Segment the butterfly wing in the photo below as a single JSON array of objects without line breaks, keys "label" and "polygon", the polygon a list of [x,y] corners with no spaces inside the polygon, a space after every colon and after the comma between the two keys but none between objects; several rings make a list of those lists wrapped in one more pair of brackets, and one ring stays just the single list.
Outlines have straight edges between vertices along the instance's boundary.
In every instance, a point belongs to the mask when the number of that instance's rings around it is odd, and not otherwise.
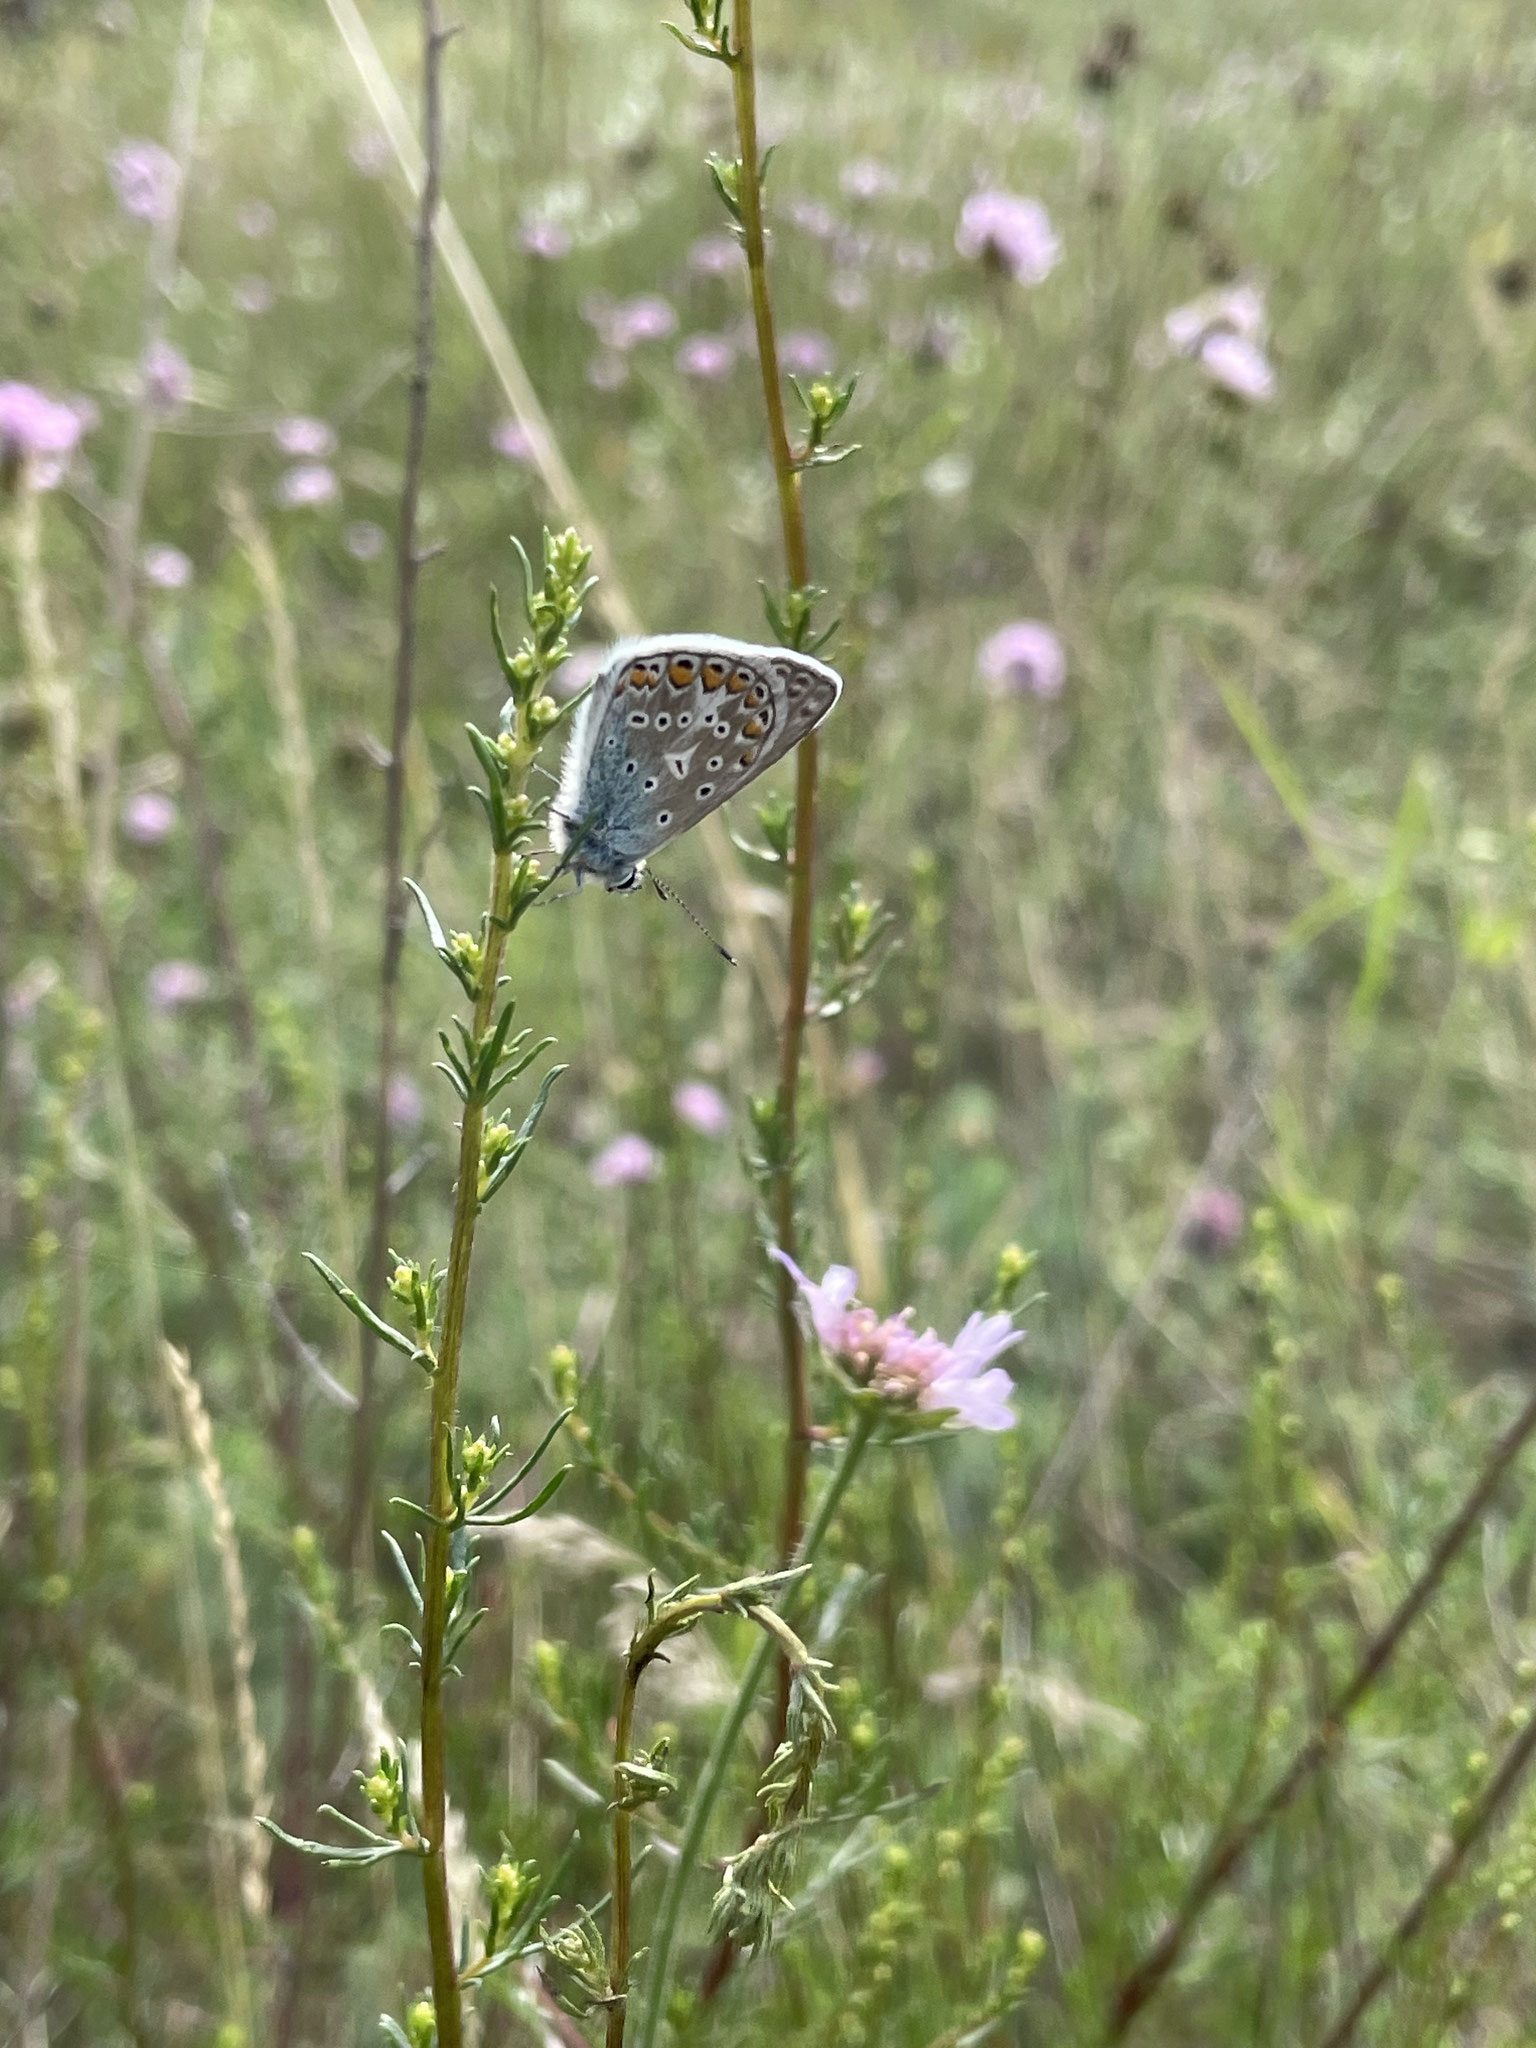
[{"label": "butterfly wing", "polygon": [[843,685],[835,670],[807,655],[706,636],[667,637],[625,644],[614,651],[572,733],[556,807],[570,841],[581,838],[571,864],[618,887],[646,857],[687,830],[770,768],[823,720],[838,700]]}]

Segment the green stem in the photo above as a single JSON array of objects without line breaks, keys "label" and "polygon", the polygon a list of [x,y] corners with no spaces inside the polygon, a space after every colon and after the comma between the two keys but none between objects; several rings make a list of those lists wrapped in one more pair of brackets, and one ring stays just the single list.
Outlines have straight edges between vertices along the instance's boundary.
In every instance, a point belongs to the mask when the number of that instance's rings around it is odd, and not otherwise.
[{"label": "green stem", "polygon": [[[450,1542],[452,1445],[470,1268],[479,1209],[479,1183],[485,1106],[477,1091],[464,1103],[454,1216],[447,1273],[442,1336],[432,1385],[430,1506],[435,1517],[426,1542],[421,1672],[422,1832],[427,1845],[422,1864],[439,2048],[463,2048],[462,2006],[447,1880],[446,1853],[446,1725],[443,1690]],[[482,967],[474,1013],[475,1038],[482,1041],[491,1024],[504,955],[511,898],[512,854],[499,851],[494,857]]]},{"label": "green stem", "polygon": [[[810,580],[801,477],[790,445],[766,265],[755,86],[755,54],[752,0],[734,0],[731,66],[740,162],[739,203],[759,361],[788,577],[792,588],[804,588]],[[782,1136],[781,1159],[772,1198],[776,1242],[792,1258],[796,1252],[794,1161],[811,958],[818,745],[814,733],[801,742],[796,759],[796,801],[786,1001],[782,1034],[778,1105]],[[775,1277],[787,1415],[784,1486],[781,1508],[780,1557],[787,1562],[800,1536],[812,1435],[804,1337],[795,1311],[793,1278],[780,1266]]]},{"label": "green stem", "polygon": [[[690,1804],[678,1853],[671,1867],[659,1908],[650,1951],[638,2048],[652,2048],[671,1987],[673,1949],[689,1880],[700,1859],[704,1838],[738,1740],[778,1646],[774,1636],[765,1629],[751,1655],[731,1709],[717,1731]],[[801,1565],[813,1562],[871,1438],[876,1419],[875,1411],[862,1408],[856,1416],[837,1465],[793,1560]],[[799,1582],[785,1595],[782,1606],[790,1609],[804,1582]]]}]

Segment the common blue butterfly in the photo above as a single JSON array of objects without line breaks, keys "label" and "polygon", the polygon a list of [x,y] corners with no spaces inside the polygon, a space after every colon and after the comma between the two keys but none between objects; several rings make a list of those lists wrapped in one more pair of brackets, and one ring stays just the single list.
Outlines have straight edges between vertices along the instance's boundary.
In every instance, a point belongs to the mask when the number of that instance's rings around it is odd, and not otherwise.
[{"label": "common blue butterfly", "polygon": [[843,682],[834,670],[807,654],[704,634],[679,634],[628,640],[615,645],[575,717],[550,818],[550,838],[564,868],[600,879],[611,892],[640,887],[647,858],[751,783],[822,722],[838,700]]}]

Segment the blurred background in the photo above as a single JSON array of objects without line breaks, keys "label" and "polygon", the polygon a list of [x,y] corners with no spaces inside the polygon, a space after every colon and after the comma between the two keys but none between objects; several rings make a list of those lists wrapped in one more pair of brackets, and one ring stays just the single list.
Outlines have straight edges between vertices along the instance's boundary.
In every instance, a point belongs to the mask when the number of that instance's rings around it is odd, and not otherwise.
[{"label": "blurred background", "polygon": [[[781,1944],[703,1999],[704,1916],[688,1929],[678,2042],[1096,2043],[1122,1978],[1176,1905],[1214,1831],[1275,1776],[1409,1585],[1529,1390],[1536,1345],[1536,754],[1536,33],[1521,6],[1188,0],[1124,15],[1051,0],[760,0],[769,255],[787,370],[861,378],[846,428],[862,452],[807,482],[811,558],[847,688],[823,744],[821,915],[854,884],[895,917],[886,968],[865,1002],[818,1028],[807,1082],[805,1263],[856,1265],[864,1299],[951,1330],[987,1299],[1006,1246],[1037,1252],[1012,1431],[872,1464],[839,1519],[826,1638],[842,1687],[830,1794],[866,1817],[807,1852]],[[367,1534],[391,1493],[425,1486],[420,1375],[380,1357],[374,1501],[355,1500],[357,1335],[299,1255],[357,1273],[368,1231],[398,519],[413,315],[412,209],[388,94],[417,122],[420,21],[405,3],[14,0],[0,12],[0,1060],[0,2037],[41,2043],[360,2043],[425,1977],[416,1887],[268,1855],[253,1810],[302,1832],[413,1707],[402,1658],[376,1637],[404,1596]],[[744,961],[728,970],[675,908],[587,889],[518,932],[519,1011],[571,1064],[527,1163],[481,1229],[462,1412],[531,1444],[554,1414],[549,1351],[571,1345],[603,1459],[487,1561],[488,1617],[454,1701],[452,1780],[468,1857],[571,1855],[561,1890],[594,1901],[606,1885],[602,1777],[617,1663],[646,1573],[774,1556],[782,1414],[745,1105],[774,1081],[786,908],[750,798],[661,867]],[[726,77],[667,38],[651,0],[465,0],[445,63],[445,195],[470,260],[439,276],[404,854],[447,923],[472,923],[485,887],[464,720],[493,730],[501,700],[485,592],[519,588],[508,538],[576,520],[602,557],[569,686],[589,675],[615,617],[766,639],[758,581],[783,575],[741,257],[703,161],[734,150]],[[1219,1897],[1135,2033],[1150,2043],[1315,2043],[1480,1795],[1536,1684],[1536,1500],[1515,1481],[1493,1490],[1422,1620],[1340,1745]],[[1358,2039],[1529,2045],[1536,1806],[1520,1782],[1437,1901]],[[450,989],[412,926],[390,1103],[397,1245],[441,1255],[454,1168],[453,1099],[431,1067]],[[693,1637],[647,1706],[693,1771],[746,1644]],[[582,2038],[519,1976],[481,2006],[487,2044]],[[1031,1930],[1043,1946],[1027,1996],[994,2014],[998,1987]]]}]

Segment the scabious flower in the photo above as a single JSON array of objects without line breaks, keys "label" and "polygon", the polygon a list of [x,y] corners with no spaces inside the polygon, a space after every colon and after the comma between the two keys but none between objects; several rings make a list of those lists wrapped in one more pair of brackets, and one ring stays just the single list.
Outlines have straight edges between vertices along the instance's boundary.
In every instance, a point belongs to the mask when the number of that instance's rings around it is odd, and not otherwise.
[{"label": "scabious flower", "polygon": [[309,416],[292,416],[278,421],[273,429],[273,439],[280,452],[291,458],[319,459],[332,455],[336,446],[336,436],[333,429],[325,422]]},{"label": "scabious flower", "polygon": [[1008,1404],[1014,1386],[1008,1374],[992,1361],[1022,1339],[1008,1315],[973,1313],[951,1343],[944,1343],[932,1328],[919,1335],[911,1328],[912,1308],[882,1320],[856,1299],[857,1276],[851,1267],[830,1266],[820,1284],[811,1281],[785,1253],[773,1246],[770,1253],[791,1275],[806,1301],[822,1353],[861,1387],[877,1392],[894,1403],[928,1413],[951,1414],[964,1426],[999,1432],[1014,1426],[1015,1418]]},{"label": "scabious flower", "polygon": [[1231,1252],[1242,1235],[1245,1222],[1245,1208],[1241,1198],[1232,1188],[1212,1183],[1191,1192],[1184,1208],[1180,1238],[1186,1250],[1198,1257],[1215,1260]]},{"label": "scabious flower", "polygon": [[193,565],[189,557],[181,550],[169,544],[156,544],[145,549],[141,559],[141,571],[145,581],[156,588],[164,590],[178,590],[189,586],[193,575]]},{"label": "scabious flower", "polygon": [[171,154],[152,140],[134,139],[123,142],[110,157],[108,167],[118,204],[128,217],[152,223],[167,221],[175,211],[180,191],[180,169]]},{"label": "scabious flower", "polygon": [[603,1190],[651,1181],[656,1177],[660,1164],[658,1152],[645,1138],[635,1133],[624,1133],[613,1140],[592,1160],[589,1171],[593,1184]]},{"label": "scabious flower", "polygon": [[1203,342],[1216,331],[1228,331],[1254,343],[1262,341],[1267,320],[1263,290],[1250,282],[1213,291],[1173,309],[1164,318],[1164,332],[1169,345],[1178,355],[1196,356]]},{"label": "scabious flower", "polygon": [[728,1106],[719,1091],[705,1081],[690,1080],[679,1084],[672,1095],[672,1107],[679,1120],[700,1135],[712,1139],[720,1138],[729,1130],[731,1118]]},{"label": "scabious flower", "polygon": [[86,417],[81,407],[51,398],[31,385],[16,381],[0,383],[0,471],[25,461],[31,464],[31,481],[40,489],[52,488],[62,477],[65,464],[85,429]]},{"label": "scabious flower", "polygon": [[195,963],[183,960],[172,960],[159,963],[150,970],[145,984],[150,1005],[157,1010],[168,1012],[205,1000],[211,992],[211,981],[207,971]]},{"label": "scabious flower", "polygon": [[497,423],[490,432],[489,441],[493,450],[507,459],[524,465],[532,463],[534,456],[533,443],[526,429],[515,418],[507,417]]},{"label": "scabious flower", "polygon": [[322,506],[335,500],[340,489],[334,470],[322,463],[301,463],[287,470],[279,481],[275,494],[276,502],[285,509],[293,509]]},{"label": "scabious flower", "polygon": [[676,312],[666,299],[656,294],[642,294],[616,304],[609,312],[604,330],[604,338],[609,348],[623,354],[646,342],[665,339],[675,332],[678,324]]},{"label": "scabious flower", "polygon": [[1240,335],[1226,331],[1217,331],[1204,339],[1199,352],[1200,367],[1210,381],[1232,396],[1253,404],[1266,403],[1275,396],[1276,376],[1268,357],[1260,346]]},{"label": "scabious flower", "polygon": [[1033,286],[1043,282],[1059,261],[1062,247],[1042,202],[995,190],[983,190],[969,196],[963,204],[954,242],[959,255],[1006,273],[1019,283]]},{"label": "scabious flower", "polygon": [[702,332],[688,336],[679,347],[675,358],[676,366],[682,374],[701,381],[718,381],[728,375],[735,361],[735,350],[729,338],[723,334]]},{"label": "scabious flower", "polygon": [[134,844],[145,847],[155,846],[164,842],[175,828],[178,816],[177,805],[165,792],[146,790],[128,797],[122,808],[122,828],[125,836]]},{"label": "scabious flower", "polygon": [[422,1123],[425,1106],[421,1092],[414,1080],[406,1074],[396,1073],[390,1077],[385,1090],[385,1116],[391,1130],[403,1134],[413,1133]]},{"label": "scabious flower", "polygon": [[549,261],[562,259],[571,252],[572,242],[569,232],[561,225],[548,219],[532,218],[523,223],[520,237],[523,248],[530,254]]},{"label": "scabious flower", "polygon": [[818,330],[792,330],[781,336],[779,350],[781,365],[786,372],[803,377],[823,375],[831,371],[836,359],[835,350],[829,337]]},{"label": "scabious flower", "polygon": [[1047,701],[1058,697],[1065,681],[1066,663],[1061,641],[1048,625],[1036,620],[1019,620],[1001,628],[984,643],[978,653],[978,669],[993,696],[1024,693]]},{"label": "scabious flower", "polygon": [[153,343],[146,352],[141,367],[143,393],[150,405],[163,412],[175,412],[191,399],[193,387],[193,372],[185,356],[169,342],[162,338]]},{"label": "scabious flower", "polygon": [[726,275],[734,273],[743,263],[744,253],[740,241],[730,233],[720,233],[704,237],[694,243],[688,252],[687,263],[690,270],[699,275]]}]

